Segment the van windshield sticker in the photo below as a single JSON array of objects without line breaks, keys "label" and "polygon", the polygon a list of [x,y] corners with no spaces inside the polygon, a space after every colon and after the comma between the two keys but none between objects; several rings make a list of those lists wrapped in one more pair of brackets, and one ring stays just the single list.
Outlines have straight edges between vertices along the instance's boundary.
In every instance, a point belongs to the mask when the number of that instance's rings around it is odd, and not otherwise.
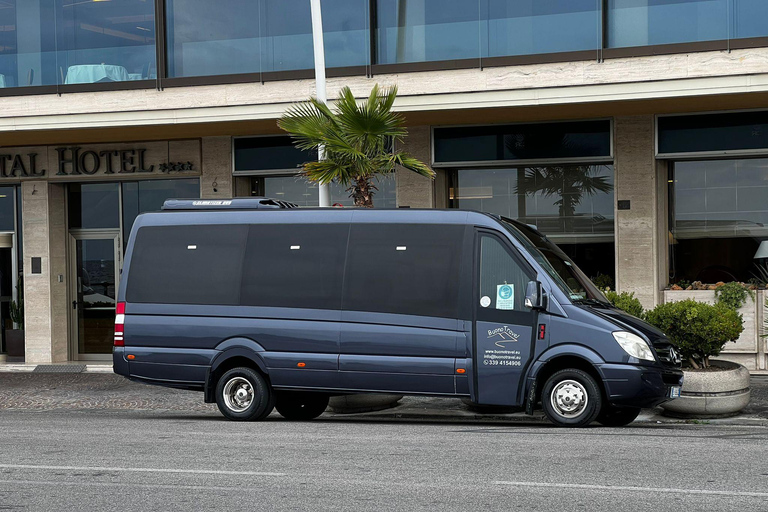
[{"label": "van windshield sticker", "polygon": [[483,296],[480,300],[480,305],[484,308],[486,308],[490,306],[491,302],[491,298],[488,296]]},{"label": "van windshield sticker", "polygon": [[496,309],[505,310],[509,310],[514,309],[515,305],[514,288],[514,284],[498,284],[497,287]]}]

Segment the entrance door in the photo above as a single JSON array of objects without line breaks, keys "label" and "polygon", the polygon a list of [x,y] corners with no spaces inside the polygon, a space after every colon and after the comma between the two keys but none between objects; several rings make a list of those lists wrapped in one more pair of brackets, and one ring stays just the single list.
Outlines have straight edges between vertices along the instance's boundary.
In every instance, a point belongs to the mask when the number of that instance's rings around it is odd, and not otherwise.
[{"label": "entrance door", "polygon": [[534,340],[533,336],[537,313],[524,305],[527,282],[535,279],[535,272],[509,244],[493,233],[480,231],[477,237],[476,260],[475,319],[475,367],[477,371],[477,401],[482,404],[519,406],[522,402],[521,389],[524,374],[530,362]]},{"label": "entrance door", "polygon": [[71,260],[73,267],[70,272],[72,287],[71,305],[73,320],[73,338],[78,341],[73,355],[74,359],[107,359],[112,351],[116,300],[120,269],[120,238],[118,229],[103,231],[71,234]]}]

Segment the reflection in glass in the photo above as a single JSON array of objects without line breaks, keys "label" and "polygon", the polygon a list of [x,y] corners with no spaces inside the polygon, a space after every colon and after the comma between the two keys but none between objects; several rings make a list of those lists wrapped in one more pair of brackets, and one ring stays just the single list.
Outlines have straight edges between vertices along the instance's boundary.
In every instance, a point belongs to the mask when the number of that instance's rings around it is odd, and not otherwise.
[{"label": "reflection in glass", "polygon": [[123,227],[124,237],[123,243],[126,248],[128,238],[134,222],[137,216],[142,213],[160,210],[164,202],[168,199],[191,199],[200,197],[200,187],[198,178],[189,178],[187,179],[150,180],[122,183],[122,190]]},{"label": "reflection in glass", "polygon": [[612,165],[572,165],[568,166],[546,166],[497,169],[463,169],[456,172],[455,187],[451,190],[450,199],[453,207],[489,212],[505,216],[534,226],[560,246],[591,278],[600,273],[613,276],[614,218],[614,178]]},{"label": "reflection in glass", "polygon": [[728,36],[728,0],[608,0],[608,47],[626,47],[715,40],[725,40]]},{"label": "reflection in glass", "polygon": [[77,300],[78,342],[79,353],[84,354],[111,353],[112,349],[114,329],[116,288],[115,273],[115,239],[89,239],[76,241]]},{"label": "reflection in glass", "polygon": [[68,194],[69,228],[79,229],[119,228],[119,183],[105,183],[85,184],[75,183],[68,186]]},{"label": "reflection in glass", "polygon": [[108,82],[149,79],[156,77],[154,2],[144,0],[98,1],[62,0],[3,0],[0,4],[0,75],[0,87]]},{"label": "reflection in glass", "polygon": [[670,266],[670,281],[674,283],[680,280],[714,283],[721,281],[746,281],[756,277],[753,258],[761,241],[768,239],[768,158],[675,162],[670,172],[669,184]]},{"label": "reflection in glass", "polygon": [[568,2],[533,0],[486,0],[481,2],[481,30],[482,40],[481,53],[483,57],[505,56],[590,50],[597,50],[600,43],[601,17],[599,5],[593,0],[572,0]]},{"label": "reflection in glass", "polygon": [[0,187],[0,231],[7,232],[13,232],[15,229],[15,203],[16,187]]},{"label": "reflection in glass", "polygon": [[[281,176],[279,177],[267,177],[259,179],[258,195],[292,202],[302,206],[319,206],[319,194],[317,185],[309,182],[305,178],[298,176]],[[394,176],[373,181],[378,190],[374,192],[373,201],[376,208],[396,208],[396,181]],[[340,184],[332,183],[330,187],[331,197],[331,204],[339,204],[345,206],[354,206],[354,201],[349,197],[350,193]]]},{"label": "reflection in glass", "polygon": [[457,59],[480,58],[480,0],[377,0],[377,25],[376,30],[377,52],[377,63],[384,64],[410,62],[441,61]]},{"label": "reflection in glass", "polygon": [[[205,0],[169,0],[166,5],[168,29],[169,77],[218,75],[312,69],[314,62],[309,2],[302,0],[229,0],[224,3]],[[323,3],[323,18],[326,64],[329,68],[369,64],[368,11],[368,0],[336,0]]]},{"label": "reflection in glass", "polygon": [[764,0],[733,0],[734,4],[732,37],[737,38],[762,37],[768,36],[768,3]]}]

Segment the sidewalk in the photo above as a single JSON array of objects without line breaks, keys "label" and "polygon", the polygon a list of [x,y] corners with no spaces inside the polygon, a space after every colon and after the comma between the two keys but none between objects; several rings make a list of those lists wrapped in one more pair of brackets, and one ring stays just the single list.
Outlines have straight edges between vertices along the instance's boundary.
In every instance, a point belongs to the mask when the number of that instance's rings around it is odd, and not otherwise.
[{"label": "sidewalk", "polygon": [[[29,367],[8,371],[0,371],[0,410],[34,410],[171,411],[198,416],[202,414],[219,415],[215,404],[205,404],[200,393],[135,383],[113,374],[109,365],[89,365],[83,373],[53,373],[33,372]],[[522,413],[502,413],[480,414],[472,411],[458,399],[427,397],[404,397],[396,407],[381,411],[349,414],[337,414],[329,410],[323,415],[324,419],[387,421],[392,420],[435,421],[467,421],[492,424],[533,423],[549,424],[540,410],[530,417]],[[688,423],[768,426],[768,375],[752,376],[750,384],[752,392],[750,405],[739,415],[731,418],[704,420],[683,420],[661,416],[661,409],[644,410],[634,424],[684,424]]]}]

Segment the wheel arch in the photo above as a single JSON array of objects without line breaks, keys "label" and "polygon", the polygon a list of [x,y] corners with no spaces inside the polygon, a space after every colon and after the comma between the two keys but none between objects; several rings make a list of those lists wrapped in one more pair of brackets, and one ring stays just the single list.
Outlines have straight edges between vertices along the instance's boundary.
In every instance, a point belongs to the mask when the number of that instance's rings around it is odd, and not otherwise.
[{"label": "wheel arch", "polygon": [[222,374],[236,367],[248,367],[258,372],[270,383],[268,370],[261,353],[265,352],[264,348],[254,341],[246,338],[232,338],[223,342],[215,348],[220,351],[212,360],[210,368],[207,373],[204,388],[205,403],[215,403],[214,393],[217,381]]},{"label": "wheel arch", "polygon": [[584,371],[594,378],[601,392],[603,399],[607,398],[605,386],[602,376],[598,370],[596,365],[606,362],[593,349],[579,345],[559,345],[542,354],[533,366],[529,375],[526,391],[527,400],[530,404],[528,408],[529,412],[541,399],[542,388],[549,377],[558,371],[569,368],[578,369]]}]

